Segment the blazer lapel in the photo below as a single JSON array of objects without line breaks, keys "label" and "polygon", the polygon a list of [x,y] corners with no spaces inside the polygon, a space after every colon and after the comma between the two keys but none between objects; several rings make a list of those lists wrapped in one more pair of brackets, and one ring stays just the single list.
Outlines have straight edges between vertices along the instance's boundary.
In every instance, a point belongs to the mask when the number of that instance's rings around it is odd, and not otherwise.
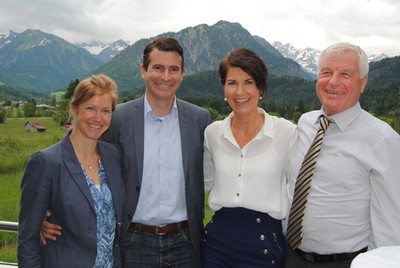
[{"label": "blazer lapel", "polygon": [[132,117],[134,119],[129,121],[132,122],[133,134],[133,139],[135,151],[136,156],[137,168],[139,183],[141,184],[143,172],[144,145],[144,96],[136,101],[134,105]]},{"label": "blazer lapel", "polygon": [[82,170],[79,162],[76,156],[71,142],[68,134],[64,139],[62,143],[64,155],[64,162],[67,169],[70,175],[72,180],[76,183],[78,187],[87,200],[94,212],[95,211],[94,202],[91,195],[90,190],[87,184],[86,179]]},{"label": "blazer lapel", "polygon": [[110,157],[104,149],[103,144],[102,146],[101,140],[98,145],[98,147],[104,168],[107,175],[108,181],[112,195],[114,206],[117,212],[118,221],[119,220],[122,214],[122,205],[126,196],[122,193],[117,190],[121,189],[120,184],[122,183],[117,180],[121,175],[122,174],[115,172],[120,170],[120,168],[116,168],[114,163],[110,158]]},{"label": "blazer lapel", "polygon": [[189,152],[189,142],[190,130],[189,119],[187,115],[187,111],[183,103],[178,99],[177,100],[177,104],[179,121],[181,138],[182,155],[183,163],[184,174],[185,180],[187,177],[188,166]]}]

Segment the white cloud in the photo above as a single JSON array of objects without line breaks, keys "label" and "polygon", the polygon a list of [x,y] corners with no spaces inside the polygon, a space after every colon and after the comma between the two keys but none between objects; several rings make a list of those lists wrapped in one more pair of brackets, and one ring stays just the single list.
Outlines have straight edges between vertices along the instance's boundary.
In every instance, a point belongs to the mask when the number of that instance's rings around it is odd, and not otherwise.
[{"label": "white cloud", "polygon": [[299,48],[311,47],[321,49],[334,42],[349,41],[361,46],[370,54],[385,53],[391,56],[400,54],[400,0],[344,0],[340,1],[320,0],[286,0],[282,1],[266,0],[237,1],[233,0],[205,0],[199,1],[175,0],[166,1],[162,0],[121,0],[117,1],[113,0],[2,0],[0,7],[0,33],[6,33],[10,30],[21,32],[27,29],[39,29],[59,36],[71,42],[78,42],[95,40],[110,41],[121,39],[132,42],[170,31],[176,32],[184,28],[204,24],[212,25],[221,20],[239,23],[252,34],[260,36],[270,42],[277,41],[284,43],[290,43]]}]

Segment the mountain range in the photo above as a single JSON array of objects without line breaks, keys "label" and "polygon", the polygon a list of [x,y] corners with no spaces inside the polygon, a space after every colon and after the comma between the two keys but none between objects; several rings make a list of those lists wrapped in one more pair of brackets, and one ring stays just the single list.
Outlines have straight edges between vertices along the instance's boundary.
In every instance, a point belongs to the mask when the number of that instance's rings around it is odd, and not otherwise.
[{"label": "mountain range", "polygon": [[89,43],[77,43],[76,45],[85,49],[88,51],[98,59],[104,63],[106,63],[111,60],[116,55],[129,46],[131,44],[128,42],[120,39],[116,41],[111,43],[107,43],[99,41],[93,41]]},{"label": "mountain range", "polygon": [[17,35],[8,35],[5,41],[0,44],[4,44],[0,49],[0,81],[5,84],[13,86],[34,89],[41,91],[50,91],[64,86],[72,79],[78,78],[96,68],[103,63],[86,50],[70,43],[54,35],[48,34],[38,30],[27,30]]},{"label": "mountain range", "polygon": [[[117,82],[120,94],[125,95],[143,94],[144,86],[139,70],[143,49],[150,39],[141,39],[133,44],[120,40],[110,43],[97,42],[73,44],[59,37],[37,30],[29,29],[21,33],[11,32],[4,34],[0,34],[0,83],[10,88],[24,88],[32,92],[42,93],[65,89],[70,81],[96,73],[104,73],[110,76]],[[253,35],[239,24],[225,21],[220,21],[211,26],[204,24],[186,28],[178,32],[169,32],[158,35],[175,37],[183,47],[185,56],[185,71],[186,77],[180,90],[181,94],[210,95],[218,95],[222,94],[216,70],[220,60],[230,51],[235,48],[242,47],[250,48],[258,54],[267,62],[272,77],[271,86],[285,91],[284,86],[294,88],[312,87],[316,76],[316,60],[319,55],[319,51],[312,48],[298,49],[289,44],[283,44],[277,41],[270,43],[263,38]],[[370,62],[388,57],[384,54],[370,57]],[[291,91],[291,96],[305,93],[300,90],[296,92]],[[12,97],[12,90],[8,90],[7,94]]]},{"label": "mountain range", "polygon": [[[92,73],[104,72],[114,78],[122,90],[143,85],[139,72],[142,52],[149,39],[142,39],[131,45],[123,40],[119,40],[111,44],[92,43],[86,44],[72,44],[57,36],[38,30],[29,29],[21,33],[11,32],[7,34],[0,35],[0,82],[12,86],[32,89],[48,92],[64,87],[72,80],[79,79]],[[267,61],[272,74],[293,76],[308,79],[313,79],[312,73],[307,72],[295,61],[285,57],[269,43],[265,39],[252,35],[238,23],[233,23],[221,21],[211,26],[204,24],[193,27],[189,27],[177,32],[171,32],[160,34],[177,38],[184,48],[186,66],[185,71],[188,76],[205,71],[216,70],[219,62],[228,52],[237,47],[247,47],[255,51]]]},{"label": "mountain range", "polygon": [[[308,72],[316,76],[317,72],[317,62],[320,55],[320,51],[313,48],[308,47],[304,49],[300,49],[296,48],[289,43],[283,44],[278,41],[274,41],[272,44],[282,55],[288,58],[292,59],[298,63]],[[385,53],[369,55],[368,60],[370,62],[376,62],[388,57]]]}]

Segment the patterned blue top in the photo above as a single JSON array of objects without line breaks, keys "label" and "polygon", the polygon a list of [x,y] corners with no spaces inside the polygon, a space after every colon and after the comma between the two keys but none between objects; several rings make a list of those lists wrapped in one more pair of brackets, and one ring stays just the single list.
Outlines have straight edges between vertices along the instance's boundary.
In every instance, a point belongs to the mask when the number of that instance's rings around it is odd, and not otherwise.
[{"label": "patterned blue top", "polygon": [[100,158],[99,161],[100,191],[89,177],[83,167],[82,168],[84,172],[88,186],[89,186],[94,203],[97,220],[97,254],[94,267],[105,268],[111,268],[114,266],[113,251],[113,244],[115,236],[116,220],[116,216],[111,193],[105,171]]}]

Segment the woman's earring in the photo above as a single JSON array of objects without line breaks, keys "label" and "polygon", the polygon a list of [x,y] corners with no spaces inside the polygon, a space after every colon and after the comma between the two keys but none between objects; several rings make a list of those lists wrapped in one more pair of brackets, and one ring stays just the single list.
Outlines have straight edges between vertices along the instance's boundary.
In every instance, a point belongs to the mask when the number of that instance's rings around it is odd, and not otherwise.
[{"label": "woman's earring", "polygon": [[259,100],[262,100],[262,96],[261,97],[260,95]]},{"label": "woman's earring", "polygon": [[227,101],[227,99],[228,98],[224,97],[224,101]]}]

